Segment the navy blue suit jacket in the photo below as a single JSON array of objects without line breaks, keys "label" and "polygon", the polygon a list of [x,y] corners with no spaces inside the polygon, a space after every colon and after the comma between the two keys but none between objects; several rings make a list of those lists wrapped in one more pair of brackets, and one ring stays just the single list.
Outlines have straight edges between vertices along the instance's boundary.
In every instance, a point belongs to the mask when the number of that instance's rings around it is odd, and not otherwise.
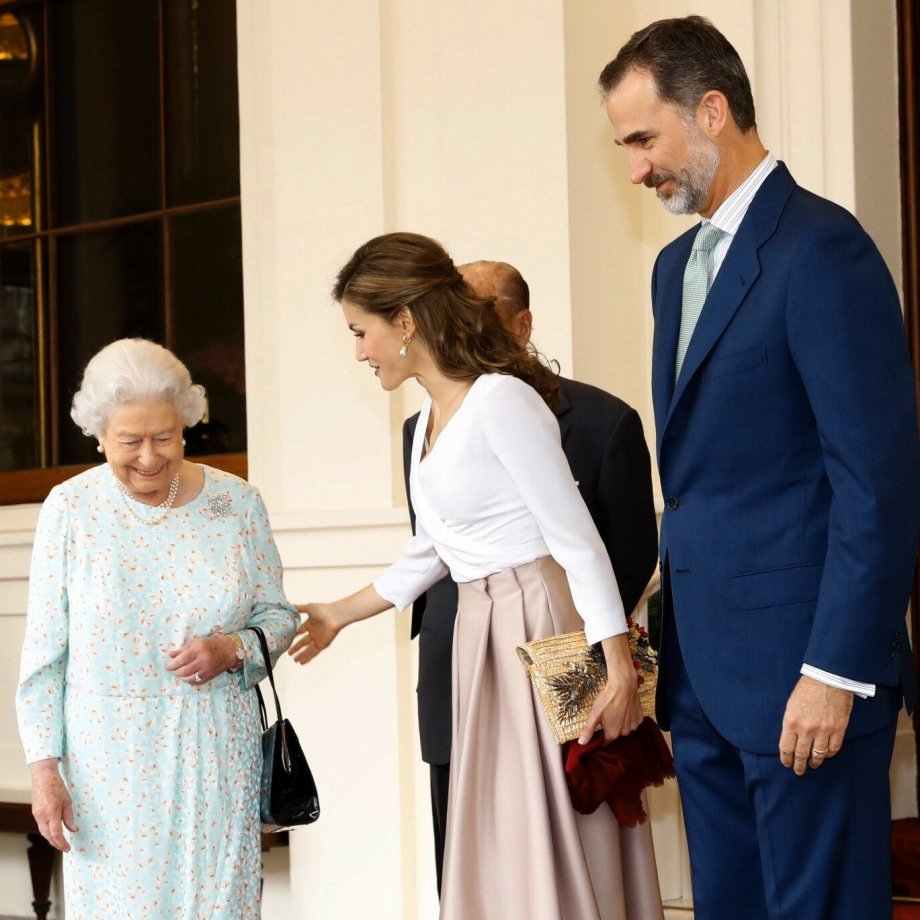
[{"label": "navy blue suit jacket", "polygon": [[[652,491],[650,460],[640,419],[634,408],[598,387],[560,378],[560,407],[556,410],[563,450],[589,511],[609,554],[626,612],[631,612],[640,598],[654,570],[658,538]],[[454,623],[457,607],[457,586],[449,577],[438,582],[413,605],[412,636],[419,635],[419,669],[418,698],[420,735],[423,759],[430,764],[446,764],[450,758],[451,732],[451,661]],[[403,440],[407,495],[410,451],[418,414],[404,422]]]},{"label": "navy blue suit jacket", "polygon": [[[696,227],[661,251],[653,273],[654,338],[653,387],[658,459],[665,502],[660,551],[674,604],[665,611],[665,629],[676,627],[689,678],[709,719],[736,747],[756,753],[775,754],[785,706],[803,663],[878,687],[876,699],[855,702],[848,735],[869,733],[889,722],[905,693],[910,706],[917,690],[904,621],[916,556],[920,508],[920,452],[912,377],[899,302],[892,279],[873,242],[849,212],[797,186],[781,163],[758,190],[711,288],[675,386],[673,373],[680,320],[683,275]],[[659,721],[668,724],[664,693],[659,693]],[[667,657],[662,662],[662,690],[667,680]]]}]

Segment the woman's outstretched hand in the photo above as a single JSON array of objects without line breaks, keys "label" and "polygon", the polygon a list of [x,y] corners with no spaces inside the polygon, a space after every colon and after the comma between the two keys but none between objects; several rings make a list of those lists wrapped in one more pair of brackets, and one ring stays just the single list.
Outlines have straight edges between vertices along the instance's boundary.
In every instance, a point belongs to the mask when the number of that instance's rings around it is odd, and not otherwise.
[{"label": "woman's outstretched hand", "polygon": [[338,621],[336,605],[328,603],[294,605],[305,617],[297,633],[298,637],[287,652],[300,664],[306,664],[332,643],[344,625]]},{"label": "woman's outstretched hand", "polygon": [[332,643],[340,631],[349,624],[371,617],[391,608],[392,604],[380,596],[371,584],[355,593],[332,603],[319,603],[294,605],[305,617],[297,633],[299,637],[287,651],[299,664],[306,664]]},{"label": "woman's outstretched hand", "polygon": [[588,718],[585,728],[578,740],[580,744],[587,744],[592,738],[597,727],[602,727],[606,739],[610,741],[634,731],[642,722],[644,718],[639,700],[636,673],[629,650],[627,635],[623,635],[604,639],[602,643],[607,663],[608,673],[607,687],[598,694]]}]

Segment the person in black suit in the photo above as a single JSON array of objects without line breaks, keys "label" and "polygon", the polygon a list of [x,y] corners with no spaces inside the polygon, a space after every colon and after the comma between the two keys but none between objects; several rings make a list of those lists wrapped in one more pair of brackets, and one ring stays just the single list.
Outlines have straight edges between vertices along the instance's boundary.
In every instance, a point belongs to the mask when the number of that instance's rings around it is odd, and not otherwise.
[{"label": "person in black suit", "polygon": [[[638,413],[623,401],[596,387],[562,378],[557,416],[561,432],[563,450],[612,563],[625,610],[629,614],[638,603],[653,573],[657,556],[658,537],[652,490],[649,455]],[[451,753],[451,655],[458,596],[456,583],[447,576],[414,602],[412,616],[412,637],[419,637],[418,713],[422,758],[430,767],[431,793],[438,889],[440,893],[445,837]],[[503,324],[525,348],[529,343],[532,325],[528,284],[514,267],[502,262],[478,261],[458,268],[466,281],[481,296],[492,299]],[[407,493],[412,442],[418,413],[406,420],[403,427],[403,454]],[[409,498],[409,512],[414,532],[415,516]]]}]

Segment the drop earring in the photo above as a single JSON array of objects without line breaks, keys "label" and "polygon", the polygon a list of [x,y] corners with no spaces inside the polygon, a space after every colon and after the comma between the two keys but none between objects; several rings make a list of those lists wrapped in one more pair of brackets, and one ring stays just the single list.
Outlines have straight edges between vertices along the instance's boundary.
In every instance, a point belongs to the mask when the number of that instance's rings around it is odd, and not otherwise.
[{"label": "drop earring", "polygon": [[404,335],[402,339],[402,346],[399,350],[399,356],[405,358],[408,354],[408,347],[411,341],[411,339],[408,335]]}]

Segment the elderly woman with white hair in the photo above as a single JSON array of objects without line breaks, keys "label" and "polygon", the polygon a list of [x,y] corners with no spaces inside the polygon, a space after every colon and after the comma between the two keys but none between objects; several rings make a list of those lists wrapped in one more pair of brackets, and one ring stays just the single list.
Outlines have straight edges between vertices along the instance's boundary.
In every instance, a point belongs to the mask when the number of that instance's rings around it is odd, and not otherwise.
[{"label": "elderly woman with white hair", "polygon": [[187,368],[165,348],[143,339],[124,339],[106,346],[88,363],[71,415],[86,434],[97,438],[106,462],[55,487],[41,509],[32,559],[27,623],[17,700],[20,730],[32,778],[33,811],[43,836],[65,853],[65,901],[68,918],[258,918],[260,864],[258,787],[261,758],[259,709],[251,687],[265,675],[257,636],[248,627],[261,626],[274,656],[288,648],[301,619],[283,593],[281,565],[259,492],[237,477],[184,459],[183,429],[200,420],[205,406],[203,389],[192,384]]}]

